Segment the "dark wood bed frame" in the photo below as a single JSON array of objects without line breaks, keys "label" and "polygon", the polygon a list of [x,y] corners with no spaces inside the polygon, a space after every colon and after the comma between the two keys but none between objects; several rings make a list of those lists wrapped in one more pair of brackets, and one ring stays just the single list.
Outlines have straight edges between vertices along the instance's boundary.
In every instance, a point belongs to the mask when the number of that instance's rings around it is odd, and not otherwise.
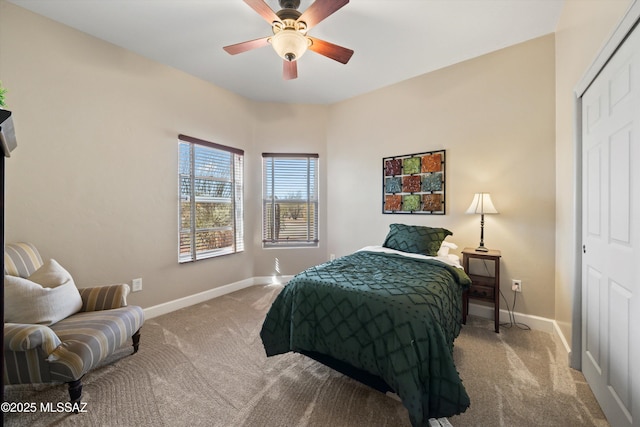
[{"label": "dark wood bed frame", "polygon": [[341,361],[324,354],[311,351],[300,351],[300,353],[315,360],[324,365],[372,388],[383,393],[391,392],[394,393],[396,392],[381,378],[368,372],[358,368],[356,368],[347,363]]}]

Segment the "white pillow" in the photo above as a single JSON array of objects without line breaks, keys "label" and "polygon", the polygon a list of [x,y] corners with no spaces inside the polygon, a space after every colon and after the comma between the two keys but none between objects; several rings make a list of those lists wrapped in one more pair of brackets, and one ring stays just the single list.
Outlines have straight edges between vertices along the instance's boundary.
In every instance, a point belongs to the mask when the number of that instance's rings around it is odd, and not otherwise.
[{"label": "white pillow", "polygon": [[458,255],[452,254],[448,254],[448,258],[451,262],[456,264],[457,267],[462,268],[461,264],[460,263],[460,259]]},{"label": "white pillow", "polygon": [[450,249],[457,249],[458,247],[455,243],[447,242],[448,241],[443,241],[438,251],[437,256],[442,257],[447,257]]},{"label": "white pillow", "polygon": [[443,241],[441,246],[448,247],[452,249],[456,249],[459,247],[454,243],[446,241]]},{"label": "white pillow", "polygon": [[27,279],[8,275],[4,276],[5,296],[5,322],[16,323],[51,325],[79,311],[83,305],[80,295],[70,274],[54,260],[50,259]]}]

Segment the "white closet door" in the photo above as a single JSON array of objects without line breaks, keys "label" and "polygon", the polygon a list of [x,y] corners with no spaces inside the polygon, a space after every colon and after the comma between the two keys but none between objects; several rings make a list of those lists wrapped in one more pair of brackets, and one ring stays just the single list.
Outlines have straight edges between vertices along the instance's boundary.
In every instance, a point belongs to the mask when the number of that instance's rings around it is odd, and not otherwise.
[{"label": "white closet door", "polygon": [[583,96],[582,154],[583,158],[583,253],[582,268],[583,328],[582,369],[588,382],[612,426],[640,426],[639,348],[640,334],[640,152],[640,30],[635,30],[623,44]]}]

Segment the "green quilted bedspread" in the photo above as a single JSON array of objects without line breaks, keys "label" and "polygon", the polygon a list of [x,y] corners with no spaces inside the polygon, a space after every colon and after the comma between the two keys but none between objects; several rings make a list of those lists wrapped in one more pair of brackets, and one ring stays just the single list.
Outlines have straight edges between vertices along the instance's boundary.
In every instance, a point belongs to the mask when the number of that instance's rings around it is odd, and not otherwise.
[{"label": "green quilted bedspread", "polygon": [[462,270],[434,260],[414,259],[392,254],[361,251],[309,269],[295,276],[276,298],[262,326],[261,337],[268,356],[294,351],[311,351],[324,354],[381,378],[398,394],[409,413],[413,426],[427,426],[429,418],[451,416],[465,411],[470,402],[453,361],[453,343],[461,328],[462,312],[462,290],[470,285],[470,280]]}]

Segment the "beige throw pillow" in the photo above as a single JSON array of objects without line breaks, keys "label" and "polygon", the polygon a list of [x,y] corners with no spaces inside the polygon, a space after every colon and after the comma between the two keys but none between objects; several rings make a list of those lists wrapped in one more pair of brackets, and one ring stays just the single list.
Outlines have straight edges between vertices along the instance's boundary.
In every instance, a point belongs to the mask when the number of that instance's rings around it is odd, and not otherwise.
[{"label": "beige throw pillow", "polygon": [[5,275],[4,279],[5,293],[5,322],[51,325],[79,311],[83,305],[80,295],[70,274],[52,258],[45,263],[27,279],[13,276]]}]

